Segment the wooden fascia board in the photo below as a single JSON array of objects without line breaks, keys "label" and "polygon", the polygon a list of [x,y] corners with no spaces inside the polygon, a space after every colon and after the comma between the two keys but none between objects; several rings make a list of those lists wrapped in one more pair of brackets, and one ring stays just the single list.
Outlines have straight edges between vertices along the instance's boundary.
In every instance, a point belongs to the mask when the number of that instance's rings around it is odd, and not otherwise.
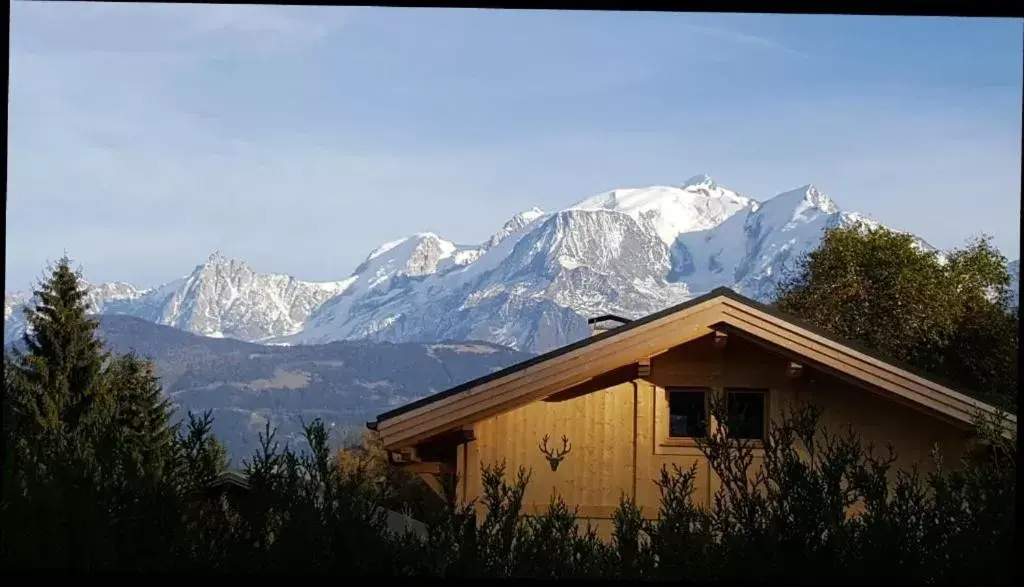
[{"label": "wooden fascia board", "polygon": [[532,367],[427,406],[381,424],[378,430],[386,447],[393,448],[411,445],[447,429],[483,419],[545,397],[616,368],[622,367],[659,353],[667,348],[690,341],[710,333],[709,325],[721,321],[720,299],[716,298],[700,305],[624,333]]},{"label": "wooden fascia board", "polygon": [[663,319],[583,347],[572,353],[566,354],[512,373],[500,379],[491,381],[453,396],[439,400],[412,411],[400,414],[378,424],[378,430],[382,432],[407,421],[420,418],[425,414],[441,409],[448,405],[459,402],[472,395],[486,394],[492,389],[508,385],[517,381],[533,378],[542,373],[557,371],[564,364],[584,356],[590,356],[613,347],[619,346],[644,335],[653,329],[676,323],[689,316],[717,306],[721,303],[721,298],[716,298]]},{"label": "wooden fascia board", "polygon": [[970,422],[970,417],[962,409],[931,397],[901,381],[895,376],[882,370],[873,369],[842,353],[830,352],[835,349],[822,348],[813,341],[778,330],[767,324],[749,321],[749,317],[737,316],[727,311],[726,322],[740,329],[813,360],[830,368],[916,403],[963,422]]},{"label": "wooden fascia board", "polygon": [[[973,422],[974,410],[993,412],[994,408],[967,396],[794,325],[785,320],[723,296],[635,329],[530,367],[380,423],[378,430],[386,446],[393,448],[412,445],[444,430],[480,420],[548,396],[599,375],[603,372],[659,354],[670,348],[708,333],[708,327],[723,321],[832,368],[855,379],[891,392],[914,405],[929,408],[961,422]],[[1016,417],[1011,415],[1009,419],[1016,425]]]},{"label": "wooden fascia board", "polygon": [[[726,323],[760,336],[768,335],[774,342],[799,354],[848,373],[852,376],[968,424],[973,423],[977,411],[993,414],[997,411],[991,406],[961,393],[864,354],[751,307],[727,299],[723,312]],[[1008,415],[1008,419],[1015,425],[1017,416]]]},{"label": "wooden fascia board", "polygon": [[833,376],[852,385],[871,393],[882,394],[889,400],[905,406],[911,409],[945,421],[952,425],[966,429],[970,427],[961,419],[943,412],[937,412],[915,399],[910,399],[906,396],[894,393],[885,387],[881,387],[875,382],[867,380],[861,373],[835,366],[809,357],[807,351],[801,348],[795,349],[785,345],[786,341],[781,341],[761,332],[751,332],[749,328],[733,326],[726,324],[725,327],[731,330],[735,336],[746,338],[754,343],[791,360],[814,363],[816,369]]},{"label": "wooden fascia board", "polygon": [[[649,352],[649,346],[635,345],[617,354],[612,354],[589,360],[581,360],[546,377],[541,376],[505,391],[486,396],[476,395],[467,397],[466,401],[452,405],[442,413],[426,415],[424,422],[412,421],[398,430],[390,429],[387,435],[380,436],[387,447],[410,446],[452,428],[489,418],[528,403],[539,400],[588,380],[603,373],[635,362]],[[704,326],[696,326],[684,332],[676,332],[672,344],[681,344],[705,335],[711,332]]]},{"label": "wooden fascia board", "polygon": [[[889,374],[901,382],[911,383],[932,393],[943,401],[968,412],[980,410],[993,415],[997,410],[993,406],[908,371],[806,330],[788,322],[746,306],[739,305],[729,299],[726,306],[730,310],[737,306],[744,312],[767,322],[791,334],[818,343],[850,358],[856,363],[872,367]],[[1016,424],[1016,416],[1011,414],[1007,417]]]},{"label": "wooden fascia board", "polygon": [[509,374],[505,377],[485,383],[453,396],[445,398],[378,423],[377,431],[385,433],[391,428],[399,426],[409,421],[423,418],[427,414],[432,414],[453,404],[460,403],[470,396],[488,394],[491,390],[508,386],[520,381],[532,379],[543,374],[558,372],[565,364],[583,357],[592,357],[610,348],[620,346],[644,336],[652,330],[680,322],[693,315],[719,306],[724,298],[713,298],[702,304],[687,309],[659,320],[591,344],[572,352]]},{"label": "wooden fascia board", "polygon": [[983,410],[989,412],[995,412],[995,407],[940,384],[922,377],[914,373],[862,353],[858,351],[824,338],[800,328],[782,322],[784,328],[790,331],[836,350],[850,357],[854,360],[889,373],[903,381],[908,382],[934,392],[955,403],[968,409]]}]

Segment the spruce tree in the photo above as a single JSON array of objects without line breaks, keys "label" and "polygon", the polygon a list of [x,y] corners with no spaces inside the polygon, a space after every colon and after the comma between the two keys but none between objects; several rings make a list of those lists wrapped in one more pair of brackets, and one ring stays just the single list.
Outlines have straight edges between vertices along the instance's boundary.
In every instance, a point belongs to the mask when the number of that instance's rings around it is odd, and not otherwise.
[{"label": "spruce tree", "polygon": [[104,490],[103,501],[109,513],[109,521],[115,536],[119,567],[137,570],[160,568],[168,563],[166,554],[174,537],[178,513],[174,480],[175,430],[170,424],[171,406],[163,395],[152,364],[132,354],[111,358],[103,372],[103,383],[112,403],[109,425],[99,439],[97,453],[103,469],[102,486]]},{"label": "spruce tree", "polygon": [[112,537],[99,496],[103,494],[101,468],[96,451],[98,438],[107,430],[112,405],[101,372],[108,357],[95,334],[97,323],[87,316],[87,292],[70,266],[70,259],[63,257],[35,293],[35,304],[26,309],[28,328],[22,340],[24,349],[14,351],[5,363],[4,425],[9,425],[14,459],[10,479],[4,482],[17,488],[10,507],[12,515],[4,518],[5,534],[19,536],[18,544],[5,544],[5,556],[9,562],[34,565],[40,564],[82,568],[101,566],[111,558],[110,541]]},{"label": "spruce tree", "polygon": [[168,400],[164,397],[152,364],[131,353],[111,360],[104,371],[104,382],[113,400],[113,414],[108,436],[109,450],[118,454],[120,470],[128,482],[144,480],[151,484],[158,481],[168,471],[176,434],[171,424],[172,408]]},{"label": "spruce tree", "polygon": [[108,357],[96,335],[97,323],[88,316],[87,292],[70,266],[70,260],[65,256],[59,261],[48,279],[42,282],[35,294],[35,304],[25,308],[28,327],[22,339],[24,350],[15,350],[11,364],[13,387],[17,391],[12,399],[19,435],[36,443],[39,450],[71,451],[67,453],[82,456],[103,426],[111,408],[102,383],[102,368]]},{"label": "spruce tree", "polygon": [[226,449],[214,436],[212,431],[213,419],[210,411],[197,415],[191,412],[187,413],[186,420],[177,426],[178,436],[175,446],[175,474],[180,493],[188,493],[210,482],[218,475],[228,470],[229,462]]},{"label": "spruce tree", "polygon": [[182,526],[183,509],[192,492],[226,468],[226,452],[212,435],[209,414],[198,420],[190,415],[185,432],[171,422],[173,408],[164,397],[152,363],[135,355],[111,356],[97,337],[97,322],[88,316],[87,291],[65,256],[36,290],[34,304],[27,309],[28,327],[20,348],[5,356],[3,400],[3,534],[18,539],[2,541],[4,565],[136,570],[154,569],[173,564],[173,553],[187,553],[190,533]]}]

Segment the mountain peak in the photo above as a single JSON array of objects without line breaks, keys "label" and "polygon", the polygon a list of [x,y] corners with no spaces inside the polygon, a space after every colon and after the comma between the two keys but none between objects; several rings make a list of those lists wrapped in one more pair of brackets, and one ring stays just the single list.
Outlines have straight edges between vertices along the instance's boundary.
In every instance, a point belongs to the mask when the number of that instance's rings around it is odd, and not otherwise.
[{"label": "mountain peak", "polygon": [[534,207],[514,215],[507,221],[503,227],[506,230],[517,230],[546,214],[539,208],[535,206]]},{"label": "mountain peak", "polygon": [[415,233],[412,237],[420,241],[429,240],[433,241],[437,241],[444,240],[440,236],[433,232],[428,231],[424,232]]},{"label": "mountain peak", "polygon": [[812,184],[808,184],[800,188],[804,191],[806,201],[815,207],[827,213],[833,213],[839,211],[839,208],[833,200],[826,194],[818,189]]},{"label": "mountain peak", "polygon": [[688,181],[684,187],[654,186],[644,188],[618,189],[600,194],[577,203],[570,209],[585,210],[609,210],[626,214],[638,221],[652,223],[659,236],[667,244],[672,244],[680,234],[695,231],[707,230],[720,224],[735,213],[752,205],[753,201],[734,192],[716,185],[707,175],[698,175]]},{"label": "mountain peak", "polygon": [[[408,241],[410,237],[404,237],[386,242],[374,249],[367,257],[364,263],[368,262],[384,254]],[[357,267],[356,272],[360,271]]]},{"label": "mountain peak", "polygon": [[231,273],[240,270],[246,270],[253,271],[247,262],[228,257],[219,250],[215,250],[209,256],[206,262],[197,266],[195,270],[201,273],[206,273],[210,271],[225,271]]},{"label": "mountain peak", "polygon": [[698,174],[690,178],[683,183],[681,187],[684,189],[689,188],[701,188],[712,189],[718,186],[708,174]]},{"label": "mountain peak", "polygon": [[516,217],[528,222],[533,220],[545,214],[540,208],[535,206],[527,210],[516,215]]},{"label": "mountain peak", "polygon": [[501,230],[494,234],[484,246],[489,248],[496,246],[508,236],[517,232],[537,219],[543,216],[544,212],[539,208],[535,206],[530,209],[515,215],[504,224]]},{"label": "mountain peak", "polygon": [[770,201],[776,201],[780,203],[786,203],[787,207],[791,204],[796,207],[804,207],[816,209],[829,214],[840,211],[838,205],[825,193],[821,191],[813,184],[807,184],[802,186],[782,193],[774,197]]}]

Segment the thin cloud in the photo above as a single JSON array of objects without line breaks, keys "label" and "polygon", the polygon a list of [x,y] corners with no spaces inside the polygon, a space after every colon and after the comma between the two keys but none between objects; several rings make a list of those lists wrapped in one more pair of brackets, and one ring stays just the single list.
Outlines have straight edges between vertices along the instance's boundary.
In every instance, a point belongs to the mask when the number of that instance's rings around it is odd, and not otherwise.
[{"label": "thin cloud", "polygon": [[297,14],[294,10],[289,13],[283,12],[280,7],[252,5],[202,5],[201,9],[194,10],[191,18],[193,31],[204,33],[217,33],[226,32],[242,35],[274,35],[295,36],[318,39],[328,35],[331,30],[344,22],[344,18],[312,18]]},{"label": "thin cloud", "polygon": [[[678,182],[695,173],[708,172],[723,184],[759,199],[809,181],[820,185],[845,207],[866,212],[939,245],[960,243],[964,217],[976,212],[968,225],[1000,228],[990,210],[1015,210],[1020,183],[1013,158],[1020,154],[1019,111],[1007,125],[1005,107],[986,100],[991,116],[968,101],[956,112],[941,104],[894,102],[886,95],[849,95],[849,89],[828,88],[796,98],[771,94],[780,86],[743,75],[713,77],[715,84],[686,84],[690,71],[715,76],[718,56],[752,68],[772,61],[792,70],[809,64],[790,58],[804,55],[767,37],[715,26],[661,20],[656,26],[618,29],[603,21],[540,26],[522,16],[519,28],[493,17],[484,24],[468,11],[453,25],[447,12],[360,12],[356,29],[346,9],[265,6],[44,4],[45,10],[19,2],[12,10],[11,78],[7,277],[22,282],[63,247],[87,264],[94,280],[125,279],[149,286],[177,276],[216,248],[241,256],[262,270],[290,272],[307,279],[343,278],[380,242],[427,229],[462,242],[480,242],[512,214],[536,205],[551,211],[608,188]],[[262,50],[307,47],[301,58],[260,60]],[[1019,233],[1004,227],[1002,237],[1012,251]],[[991,201],[980,207],[962,194],[985,194]],[[924,193],[934,205],[906,205]]]},{"label": "thin cloud", "polygon": [[265,5],[81,3],[39,1],[35,2],[12,2],[12,45],[41,45],[75,50],[102,49],[126,51],[151,51],[158,47],[172,47],[181,51],[203,51],[219,45],[239,45],[244,49],[266,50],[297,49],[325,40],[348,23],[351,12],[347,7],[296,7]]},{"label": "thin cloud", "polygon": [[189,5],[188,33],[195,36],[220,38],[227,36],[249,48],[260,50],[296,49],[324,41],[348,22],[350,12],[344,7],[295,7],[260,5]]},{"label": "thin cloud", "polygon": [[754,35],[731,29],[690,23],[681,23],[680,27],[688,31],[742,45],[757,47],[802,58],[810,58],[808,54],[790,47],[763,36]]}]

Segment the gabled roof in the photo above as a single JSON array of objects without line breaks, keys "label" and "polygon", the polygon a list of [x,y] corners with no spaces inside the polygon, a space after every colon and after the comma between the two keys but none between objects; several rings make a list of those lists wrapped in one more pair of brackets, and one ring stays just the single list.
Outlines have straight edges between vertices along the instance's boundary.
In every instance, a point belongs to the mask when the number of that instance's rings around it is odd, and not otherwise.
[{"label": "gabled roof", "polygon": [[191,495],[198,496],[219,494],[225,491],[230,492],[239,491],[246,492],[250,490],[250,485],[247,474],[237,471],[226,471],[219,474],[206,484],[197,488],[191,492]]},{"label": "gabled roof", "polygon": [[[889,392],[902,399],[929,409],[949,419],[969,424],[978,412],[995,413],[994,407],[904,365],[897,365],[856,344],[841,340],[803,322],[725,288],[718,288],[704,295],[485,376],[381,414],[367,426],[379,431],[386,448],[409,446],[432,436],[543,398],[616,368],[623,367],[718,330],[733,330],[805,358],[824,368]],[[1009,416],[1015,426],[1017,417]]]},{"label": "gabled roof", "polygon": [[210,488],[229,485],[238,487],[247,491],[250,487],[248,476],[244,473],[237,471],[225,471],[214,478],[208,485]]}]

